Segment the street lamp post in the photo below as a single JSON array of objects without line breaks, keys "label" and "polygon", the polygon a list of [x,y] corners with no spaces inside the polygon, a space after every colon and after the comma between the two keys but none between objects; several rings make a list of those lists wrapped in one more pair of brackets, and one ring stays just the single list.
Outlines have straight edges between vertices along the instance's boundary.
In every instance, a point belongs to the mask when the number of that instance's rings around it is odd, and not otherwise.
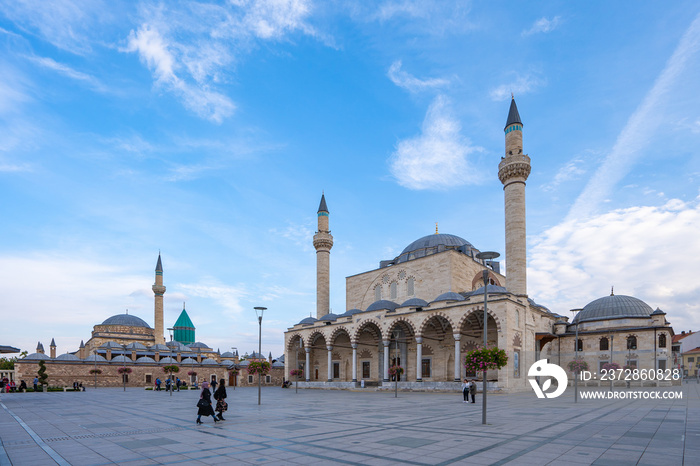
[{"label": "street lamp post", "polygon": [[[302,346],[302,342],[301,338],[299,338],[298,343],[298,347],[295,351],[295,370],[299,371],[298,356],[298,352],[301,350]],[[298,372],[296,376],[295,374],[295,394],[298,394],[298,381],[299,375]]]},{"label": "street lamp post", "polygon": [[[489,275],[488,269],[486,268],[482,271],[482,275],[484,284],[484,313],[483,317],[484,339],[484,348],[488,347],[487,334],[487,325],[488,319],[487,306],[487,302]],[[483,372],[482,403],[482,424],[486,425],[487,395],[487,370],[485,367]],[[476,255],[477,259],[482,260],[485,268],[487,264],[487,261],[492,260],[500,256],[498,252],[484,251],[486,252],[481,252]]]},{"label": "street lamp post", "polygon": [[94,363],[94,372],[93,370],[94,376],[94,389],[96,389],[97,375],[97,349],[93,349]]},{"label": "street lamp post", "polygon": [[[610,340],[610,363],[612,366],[613,360],[613,351],[614,335],[611,335]],[[611,377],[610,379],[610,391],[612,391],[613,387],[613,382]]]},{"label": "street lamp post", "polygon": [[[262,355],[261,352],[261,328],[263,316],[264,311],[268,308],[264,307],[254,307],[259,324],[259,350],[258,355],[260,360]],[[261,403],[261,371],[258,372],[258,405],[262,404]],[[261,364],[260,370],[263,368]],[[261,362],[262,365],[262,361]]]},{"label": "street lamp post", "polygon": [[[234,375],[234,380],[233,387],[234,391],[237,384],[237,375]],[[231,347],[232,348],[232,354],[235,349],[237,352],[237,347]],[[237,366],[234,362],[234,370],[237,370]],[[235,359],[235,354],[234,357]]]},{"label": "street lamp post", "polygon": [[398,341],[398,339],[399,335],[397,331],[394,335],[395,341],[396,342],[395,347],[395,359],[394,363],[395,373],[394,377],[395,379],[395,398],[397,398],[398,388],[398,383],[399,375],[398,371],[399,363],[398,365],[399,360]]},{"label": "street lamp post", "polygon": [[[575,402],[576,404],[578,400],[578,353],[579,349],[578,328],[578,320],[575,327],[575,352],[574,359],[575,363],[574,380]],[[570,312],[576,313],[582,309],[574,309]],[[576,315],[574,313],[574,318],[575,320]]]}]

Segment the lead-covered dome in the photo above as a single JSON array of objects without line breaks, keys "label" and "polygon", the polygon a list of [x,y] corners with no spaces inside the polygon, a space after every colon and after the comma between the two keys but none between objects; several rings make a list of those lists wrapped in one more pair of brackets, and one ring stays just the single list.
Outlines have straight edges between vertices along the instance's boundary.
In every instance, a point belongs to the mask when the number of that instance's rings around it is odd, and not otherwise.
[{"label": "lead-covered dome", "polygon": [[653,310],[650,306],[638,298],[622,295],[611,295],[594,300],[585,306],[573,319],[572,323],[609,319],[628,318],[648,318],[652,314]]},{"label": "lead-covered dome", "polygon": [[108,318],[100,325],[117,325],[137,327],[151,328],[145,321],[136,316],[127,314],[119,314]]},{"label": "lead-covered dome", "polygon": [[401,253],[396,260],[396,262],[403,262],[451,249],[460,249],[465,252],[473,247],[469,242],[459,236],[448,234],[431,234],[418,239],[409,244]]}]

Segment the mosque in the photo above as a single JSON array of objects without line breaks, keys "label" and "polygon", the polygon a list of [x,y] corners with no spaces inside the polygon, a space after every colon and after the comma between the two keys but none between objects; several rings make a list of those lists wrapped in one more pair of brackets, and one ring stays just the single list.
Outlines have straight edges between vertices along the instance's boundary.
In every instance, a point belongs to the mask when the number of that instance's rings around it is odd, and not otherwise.
[{"label": "mosque", "polygon": [[[381,260],[375,269],[346,277],[346,311],[340,314],[330,313],[330,252],[334,244],[329,224],[330,212],[323,194],[318,209],[318,230],[313,238],[317,261],[317,317],[306,317],[285,332],[285,374],[296,368],[301,373],[300,386],[324,388],[351,388],[359,386],[395,387],[388,369],[399,365],[405,372],[396,376],[401,389],[427,390],[454,389],[462,378],[478,376],[464,372],[465,353],[483,344],[485,332],[489,345],[505,349],[509,357],[507,367],[488,371],[489,388],[507,391],[530,390],[526,371],[535,361],[544,358],[565,368],[575,358],[584,360],[592,372],[609,363],[646,369],[666,369],[672,367],[671,343],[674,333],[662,310],[655,310],[637,298],[613,294],[594,300],[579,311],[572,321],[536,302],[527,292],[526,245],[526,181],[531,171],[531,158],[523,152],[523,125],[514,99],[512,99],[505,127],[505,153],[498,166],[498,176],[504,187],[505,209],[505,253],[508,269],[505,276],[493,253],[484,253],[461,236],[436,232],[411,242],[395,259]],[[484,322],[485,293],[488,318]]]},{"label": "mosque", "polygon": [[[164,335],[163,301],[166,288],[163,284],[163,270],[161,257],[159,253],[155,270],[154,297],[154,328],[139,317],[128,313],[115,315],[94,326],[91,337],[87,342],[81,341],[78,351],[57,355],[57,348],[53,338],[49,347],[51,353],[46,355],[42,342],[38,343],[36,351],[15,362],[14,379],[29,381],[35,377],[40,359],[46,363],[50,386],[71,386],[76,381],[92,386],[121,386],[124,378],[129,386],[153,386],[156,378],[165,379],[163,367],[169,365],[179,366],[180,371],[176,376],[189,383],[204,379],[223,378],[231,385],[245,385],[257,383],[239,372],[251,361],[265,359],[273,360],[256,353],[239,358],[238,351],[222,353],[195,339],[195,327],[184,306],[182,311],[171,330],[170,341],[166,341]],[[265,385],[281,384],[283,362],[273,362],[271,374],[262,380]],[[123,376],[118,370],[124,367],[131,369],[130,373]]]}]

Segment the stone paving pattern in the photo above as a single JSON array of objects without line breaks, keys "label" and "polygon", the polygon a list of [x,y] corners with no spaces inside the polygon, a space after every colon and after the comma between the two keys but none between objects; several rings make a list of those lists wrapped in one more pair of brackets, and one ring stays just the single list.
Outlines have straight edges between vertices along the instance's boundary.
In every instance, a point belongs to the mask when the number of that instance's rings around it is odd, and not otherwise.
[{"label": "stone paving pattern", "polygon": [[0,465],[40,465],[263,464],[447,465],[451,464],[510,465],[673,465],[700,464],[700,384],[691,383],[665,390],[683,390],[683,400],[581,400],[574,404],[572,389],[557,399],[540,400],[531,392],[506,395],[491,394],[488,398],[488,425],[482,425],[481,394],[477,394],[477,404],[463,404],[461,393],[436,393],[394,392],[300,390],[263,387],[261,407],[257,405],[257,388],[228,389],[229,410],[225,421],[214,424],[211,417],[203,419],[204,426],[195,425],[198,391],[167,393],[134,389],[100,388],[83,392],[0,394]]}]

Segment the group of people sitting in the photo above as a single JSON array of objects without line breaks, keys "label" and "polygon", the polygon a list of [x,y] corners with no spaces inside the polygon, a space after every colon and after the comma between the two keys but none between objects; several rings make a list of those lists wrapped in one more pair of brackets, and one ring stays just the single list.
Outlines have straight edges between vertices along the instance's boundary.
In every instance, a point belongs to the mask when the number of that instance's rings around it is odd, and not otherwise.
[{"label": "group of people sitting", "polygon": [[5,376],[0,382],[0,392],[7,393],[25,390],[27,389],[26,383],[23,379],[18,387],[14,380],[10,380]]},{"label": "group of people sitting", "polygon": [[[186,382],[182,381],[178,378],[173,382],[170,378],[166,378],[165,383],[165,391],[170,391],[171,389],[174,391],[180,391],[180,388],[186,388],[187,386]],[[154,391],[162,391],[161,385],[163,384],[160,378],[156,378],[154,385]],[[195,382],[195,389],[197,386]]]}]

